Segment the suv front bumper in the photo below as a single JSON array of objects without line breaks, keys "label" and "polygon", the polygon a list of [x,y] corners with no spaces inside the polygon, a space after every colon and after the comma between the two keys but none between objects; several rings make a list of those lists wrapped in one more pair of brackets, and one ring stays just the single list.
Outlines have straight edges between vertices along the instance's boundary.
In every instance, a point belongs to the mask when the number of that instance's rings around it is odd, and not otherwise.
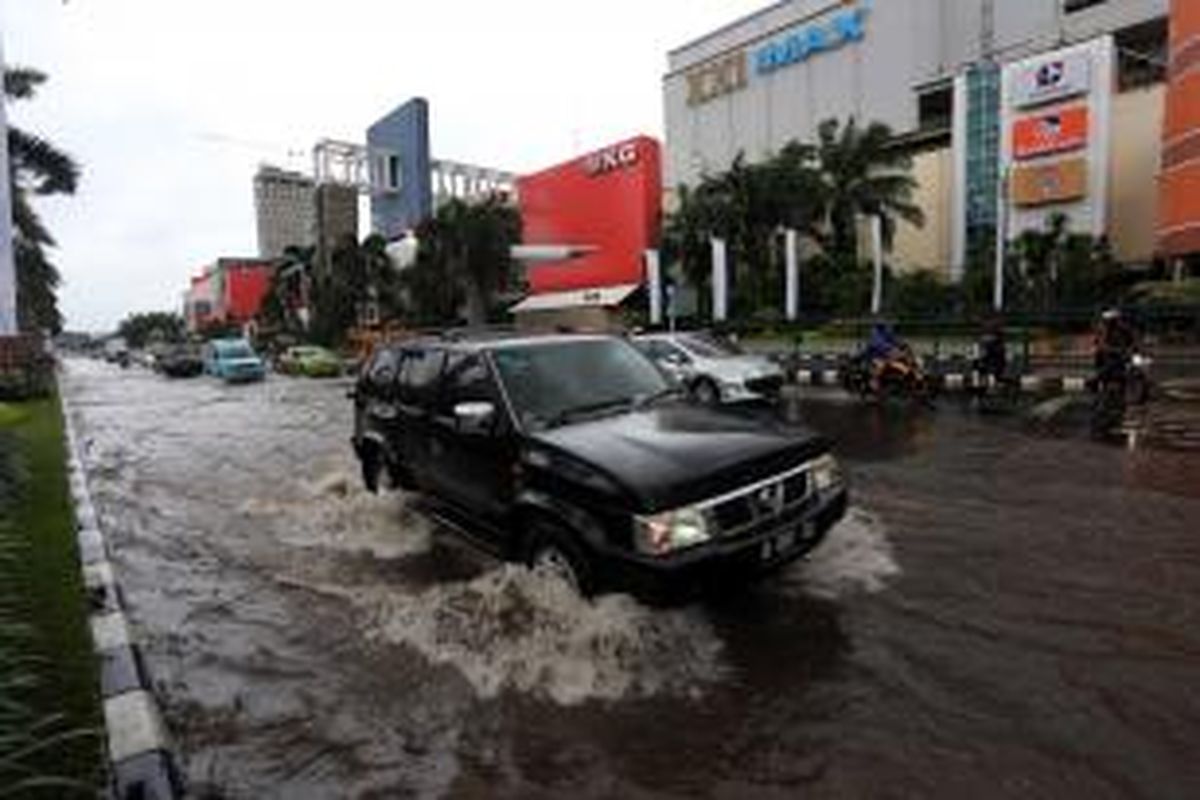
[{"label": "suv front bumper", "polygon": [[646,598],[673,599],[736,585],[778,570],[806,555],[821,543],[830,529],[844,517],[849,502],[846,486],[839,486],[820,495],[800,517],[753,535],[715,541],[666,557],[651,557],[624,553],[607,555],[602,566],[605,585]]}]

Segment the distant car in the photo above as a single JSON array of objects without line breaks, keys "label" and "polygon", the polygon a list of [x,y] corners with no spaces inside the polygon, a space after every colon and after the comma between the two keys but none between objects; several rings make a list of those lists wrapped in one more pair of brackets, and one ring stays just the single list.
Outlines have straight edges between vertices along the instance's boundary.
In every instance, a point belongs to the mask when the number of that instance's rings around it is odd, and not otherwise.
[{"label": "distant car", "polygon": [[646,334],[634,337],[633,343],[688,389],[695,398],[704,403],[713,404],[759,400],[774,400],[778,398],[784,382],[784,373],[778,365],[763,357],[745,354],[730,343],[706,333],[689,332],[681,333]]},{"label": "distant car", "polygon": [[197,347],[189,345],[178,345],[165,349],[157,355],[155,362],[155,369],[170,378],[188,378],[201,375],[204,371],[204,361]]},{"label": "distant car", "polygon": [[325,348],[317,346],[294,346],[287,349],[278,360],[279,371],[286,374],[314,377],[336,377],[343,373],[343,364],[341,358],[335,353]]},{"label": "distant car", "polygon": [[260,380],[265,377],[266,369],[265,364],[245,339],[217,339],[209,342],[205,349],[204,360],[204,370],[206,374],[221,378],[228,382],[244,382]]}]

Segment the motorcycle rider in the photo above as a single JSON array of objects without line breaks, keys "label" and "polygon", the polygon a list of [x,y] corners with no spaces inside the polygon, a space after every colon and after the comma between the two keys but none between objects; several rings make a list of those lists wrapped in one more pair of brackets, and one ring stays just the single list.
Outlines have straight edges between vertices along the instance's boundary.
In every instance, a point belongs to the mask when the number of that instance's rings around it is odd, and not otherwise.
[{"label": "motorcycle rider", "polygon": [[882,321],[877,321],[873,326],[866,346],[862,355],[869,365],[870,371],[870,386],[873,393],[879,394],[881,390],[881,383],[883,374],[888,364],[894,359],[904,356],[907,352],[907,347],[895,333],[891,326]]},{"label": "motorcycle rider", "polygon": [[1126,378],[1129,364],[1136,345],[1136,337],[1132,328],[1124,319],[1120,311],[1116,309],[1108,309],[1103,312],[1094,332],[1094,364],[1096,371],[1096,378],[1099,383],[1109,380],[1119,380],[1123,382]]},{"label": "motorcycle rider", "polygon": [[974,366],[975,371],[983,378],[993,377],[998,382],[1004,377],[1007,369],[1007,351],[1003,323],[997,318],[993,317],[986,322],[977,345],[978,351]]}]

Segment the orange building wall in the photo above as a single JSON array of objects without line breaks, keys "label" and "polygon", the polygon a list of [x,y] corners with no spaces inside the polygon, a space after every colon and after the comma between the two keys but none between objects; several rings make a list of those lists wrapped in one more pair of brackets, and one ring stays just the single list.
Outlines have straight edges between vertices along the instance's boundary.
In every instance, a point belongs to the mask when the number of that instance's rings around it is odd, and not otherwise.
[{"label": "orange building wall", "polygon": [[1167,93],[1163,140],[1162,171],[1160,179],[1159,249],[1163,255],[1172,256],[1200,253],[1200,0],[1171,0],[1170,71]]}]

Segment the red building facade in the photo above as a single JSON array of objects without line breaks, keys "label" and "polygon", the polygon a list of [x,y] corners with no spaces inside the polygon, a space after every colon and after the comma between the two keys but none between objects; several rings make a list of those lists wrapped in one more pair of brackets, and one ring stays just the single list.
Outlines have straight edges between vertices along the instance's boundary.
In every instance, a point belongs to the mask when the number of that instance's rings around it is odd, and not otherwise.
[{"label": "red building facade", "polygon": [[517,180],[523,226],[523,240],[526,245],[570,246],[584,254],[566,261],[546,262],[530,266],[527,275],[532,294],[537,294],[643,283],[644,277],[643,253],[646,249],[657,247],[661,223],[662,188],[660,143],[641,135]]},{"label": "red building facade", "polygon": [[270,260],[246,258],[220,258],[215,265],[206,268],[201,275],[192,278],[185,304],[186,317],[189,329],[196,332],[213,325],[231,325],[244,326],[256,317],[269,288],[276,262]]}]

